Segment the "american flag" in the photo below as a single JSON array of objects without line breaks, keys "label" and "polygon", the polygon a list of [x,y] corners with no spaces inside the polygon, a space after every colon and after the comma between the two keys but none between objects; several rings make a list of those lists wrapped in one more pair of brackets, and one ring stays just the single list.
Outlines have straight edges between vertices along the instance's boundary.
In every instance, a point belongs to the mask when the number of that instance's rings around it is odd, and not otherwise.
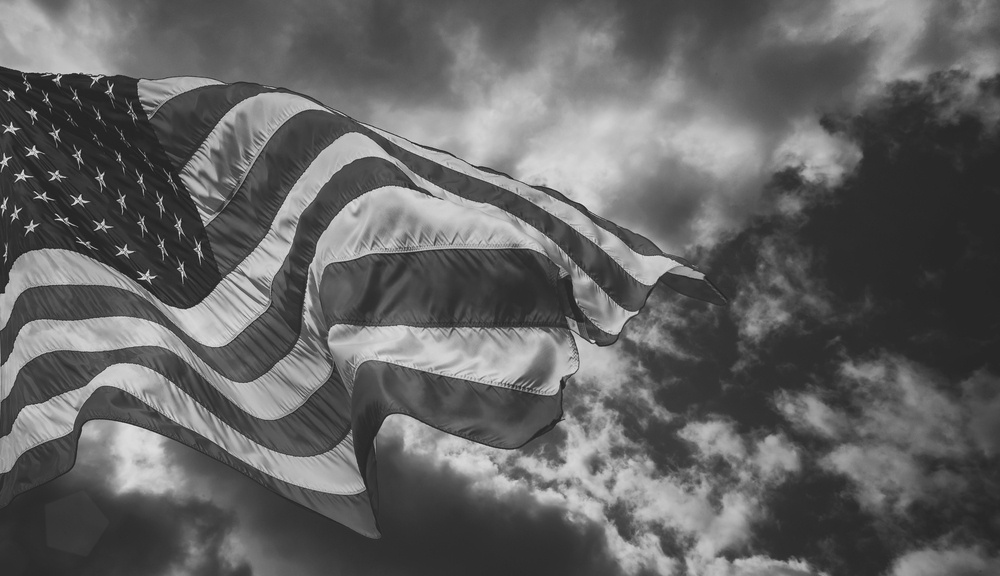
[{"label": "american flag", "polygon": [[31,74],[0,68],[0,219],[3,244],[0,311],[0,504],[71,469],[82,424],[93,419],[115,420],[147,428],[213,456],[274,491],[369,536],[378,536],[374,438],[386,415],[404,413],[447,432],[493,446],[515,448],[554,426],[561,416],[562,389],[579,364],[573,334],[602,345],[612,343],[658,282],[707,301],[724,300],[702,273],[678,257],[664,254],[648,240],[599,217],[552,189],[531,186],[347,117],[309,98],[280,88],[191,77],[150,80],[83,74]]}]

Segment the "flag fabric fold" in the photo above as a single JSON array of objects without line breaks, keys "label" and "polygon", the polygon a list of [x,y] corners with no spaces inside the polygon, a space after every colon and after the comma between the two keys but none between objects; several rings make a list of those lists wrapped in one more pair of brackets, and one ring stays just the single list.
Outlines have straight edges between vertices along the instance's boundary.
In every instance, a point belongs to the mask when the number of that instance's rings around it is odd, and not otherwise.
[{"label": "flag fabric fold", "polygon": [[532,186],[358,121],[307,97],[279,88],[190,77],[151,80],[71,74],[33,74],[0,68],[0,235],[3,243],[0,310],[0,504],[71,469],[82,425],[92,419],[116,420],[147,428],[224,462],[277,493],[366,535],[378,537],[374,440],[388,414],[403,413],[452,434],[496,447],[515,448],[553,427],[561,417],[561,390],[580,362],[572,333],[600,345],[612,344],[658,283],[716,304],[725,299],[696,267],[549,188]]}]

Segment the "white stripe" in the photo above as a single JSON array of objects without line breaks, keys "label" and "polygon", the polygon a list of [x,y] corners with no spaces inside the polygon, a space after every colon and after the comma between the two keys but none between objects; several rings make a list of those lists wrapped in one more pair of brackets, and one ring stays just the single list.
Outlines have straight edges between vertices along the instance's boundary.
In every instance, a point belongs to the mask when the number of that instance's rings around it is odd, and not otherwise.
[{"label": "white stripe", "polygon": [[29,406],[20,411],[9,435],[0,437],[0,473],[7,473],[21,454],[42,443],[62,437],[72,432],[76,417],[85,401],[102,385],[118,388],[136,397],[172,421],[205,437],[252,468],[285,482],[305,488],[335,494],[357,494],[365,489],[356,462],[351,434],[330,451],[315,456],[297,457],[271,450],[252,441],[219,419],[158,373],[138,365],[120,364],[104,370],[85,387],[63,394],[43,403]]},{"label": "white stripe", "polygon": [[289,119],[299,113],[309,110],[326,110],[319,105],[301,96],[280,93],[263,93],[240,102],[228,111],[181,170],[181,178],[194,199],[203,223],[207,225],[222,209],[242,183],[257,157],[274,133]]},{"label": "white stripe", "polygon": [[449,154],[428,149],[381,129],[362,123],[398,146],[412,153],[459,172],[490,183],[509,191],[532,203],[545,212],[569,225],[575,231],[589,239],[621,266],[633,279],[648,286],[654,285],[661,275],[678,264],[673,260],[662,255],[645,255],[635,252],[620,238],[594,223],[592,219],[575,207],[528,185],[510,178],[480,170],[464,161]]},{"label": "white stripe", "polygon": [[678,265],[678,266],[668,271],[669,274],[686,277],[699,280],[704,280],[705,276],[704,273],[683,265]]},{"label": "white stripe", "polygon": [[370,326],[336,325],[329,330],[328,344],[338,362],[338,368],[349,390],[353,390],[355,376],[359,366],[368,361],[380,361],[416,369],[430,373],[543,395],[553,395],[559,391],[562,379],[575,373],[580,365],[575,342],[568,329],[544,328],[452,328],[397,326]]},{"label": "white stripe", "polygon": [[138,96],[148,118],[152,119],[159,110],[167,101],[188,91],[205,86],[222,84],[222,82],[213,79],[197,77],[177,77],[154,80],[140,79],[137,84]]}]

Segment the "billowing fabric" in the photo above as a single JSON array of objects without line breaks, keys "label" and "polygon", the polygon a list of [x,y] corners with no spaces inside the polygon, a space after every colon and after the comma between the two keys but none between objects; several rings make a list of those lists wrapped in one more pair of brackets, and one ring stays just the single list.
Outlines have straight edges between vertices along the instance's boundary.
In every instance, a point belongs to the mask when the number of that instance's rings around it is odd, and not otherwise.
[{"label": "billowing fabric", "polygon": [[375,436],[388,414],[403,413],[452,434],[493,446],[515,448],[553,427],[561,417],[562,390],[580,363],[572,332],[601,346],[612,343],[657,283],[717,304],[724,299],[692,264],[661,252],[650,241],[597,216],[553,189],[535,187],[354,120],[298,93],[247,83],[227,84],[204,78],[137,79],[81,75],[27,74],[0,68],[0,231],[3,245],[0,305],[0,505],[71,468],[83,423],[93,419],[115,420],[147,428],[217,458],[274,491],[369,536],[378,537]]}]

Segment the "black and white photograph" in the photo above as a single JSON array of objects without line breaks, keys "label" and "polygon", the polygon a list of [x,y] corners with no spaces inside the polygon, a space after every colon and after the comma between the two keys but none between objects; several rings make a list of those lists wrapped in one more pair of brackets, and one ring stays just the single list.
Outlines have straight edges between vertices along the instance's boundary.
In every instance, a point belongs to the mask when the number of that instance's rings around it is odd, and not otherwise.
[{"label": "black and white photograph", "polygon": [[577,0],[0,0],[0,576],[993,576],[1000,575],[1000,3],[990,0]]}]

